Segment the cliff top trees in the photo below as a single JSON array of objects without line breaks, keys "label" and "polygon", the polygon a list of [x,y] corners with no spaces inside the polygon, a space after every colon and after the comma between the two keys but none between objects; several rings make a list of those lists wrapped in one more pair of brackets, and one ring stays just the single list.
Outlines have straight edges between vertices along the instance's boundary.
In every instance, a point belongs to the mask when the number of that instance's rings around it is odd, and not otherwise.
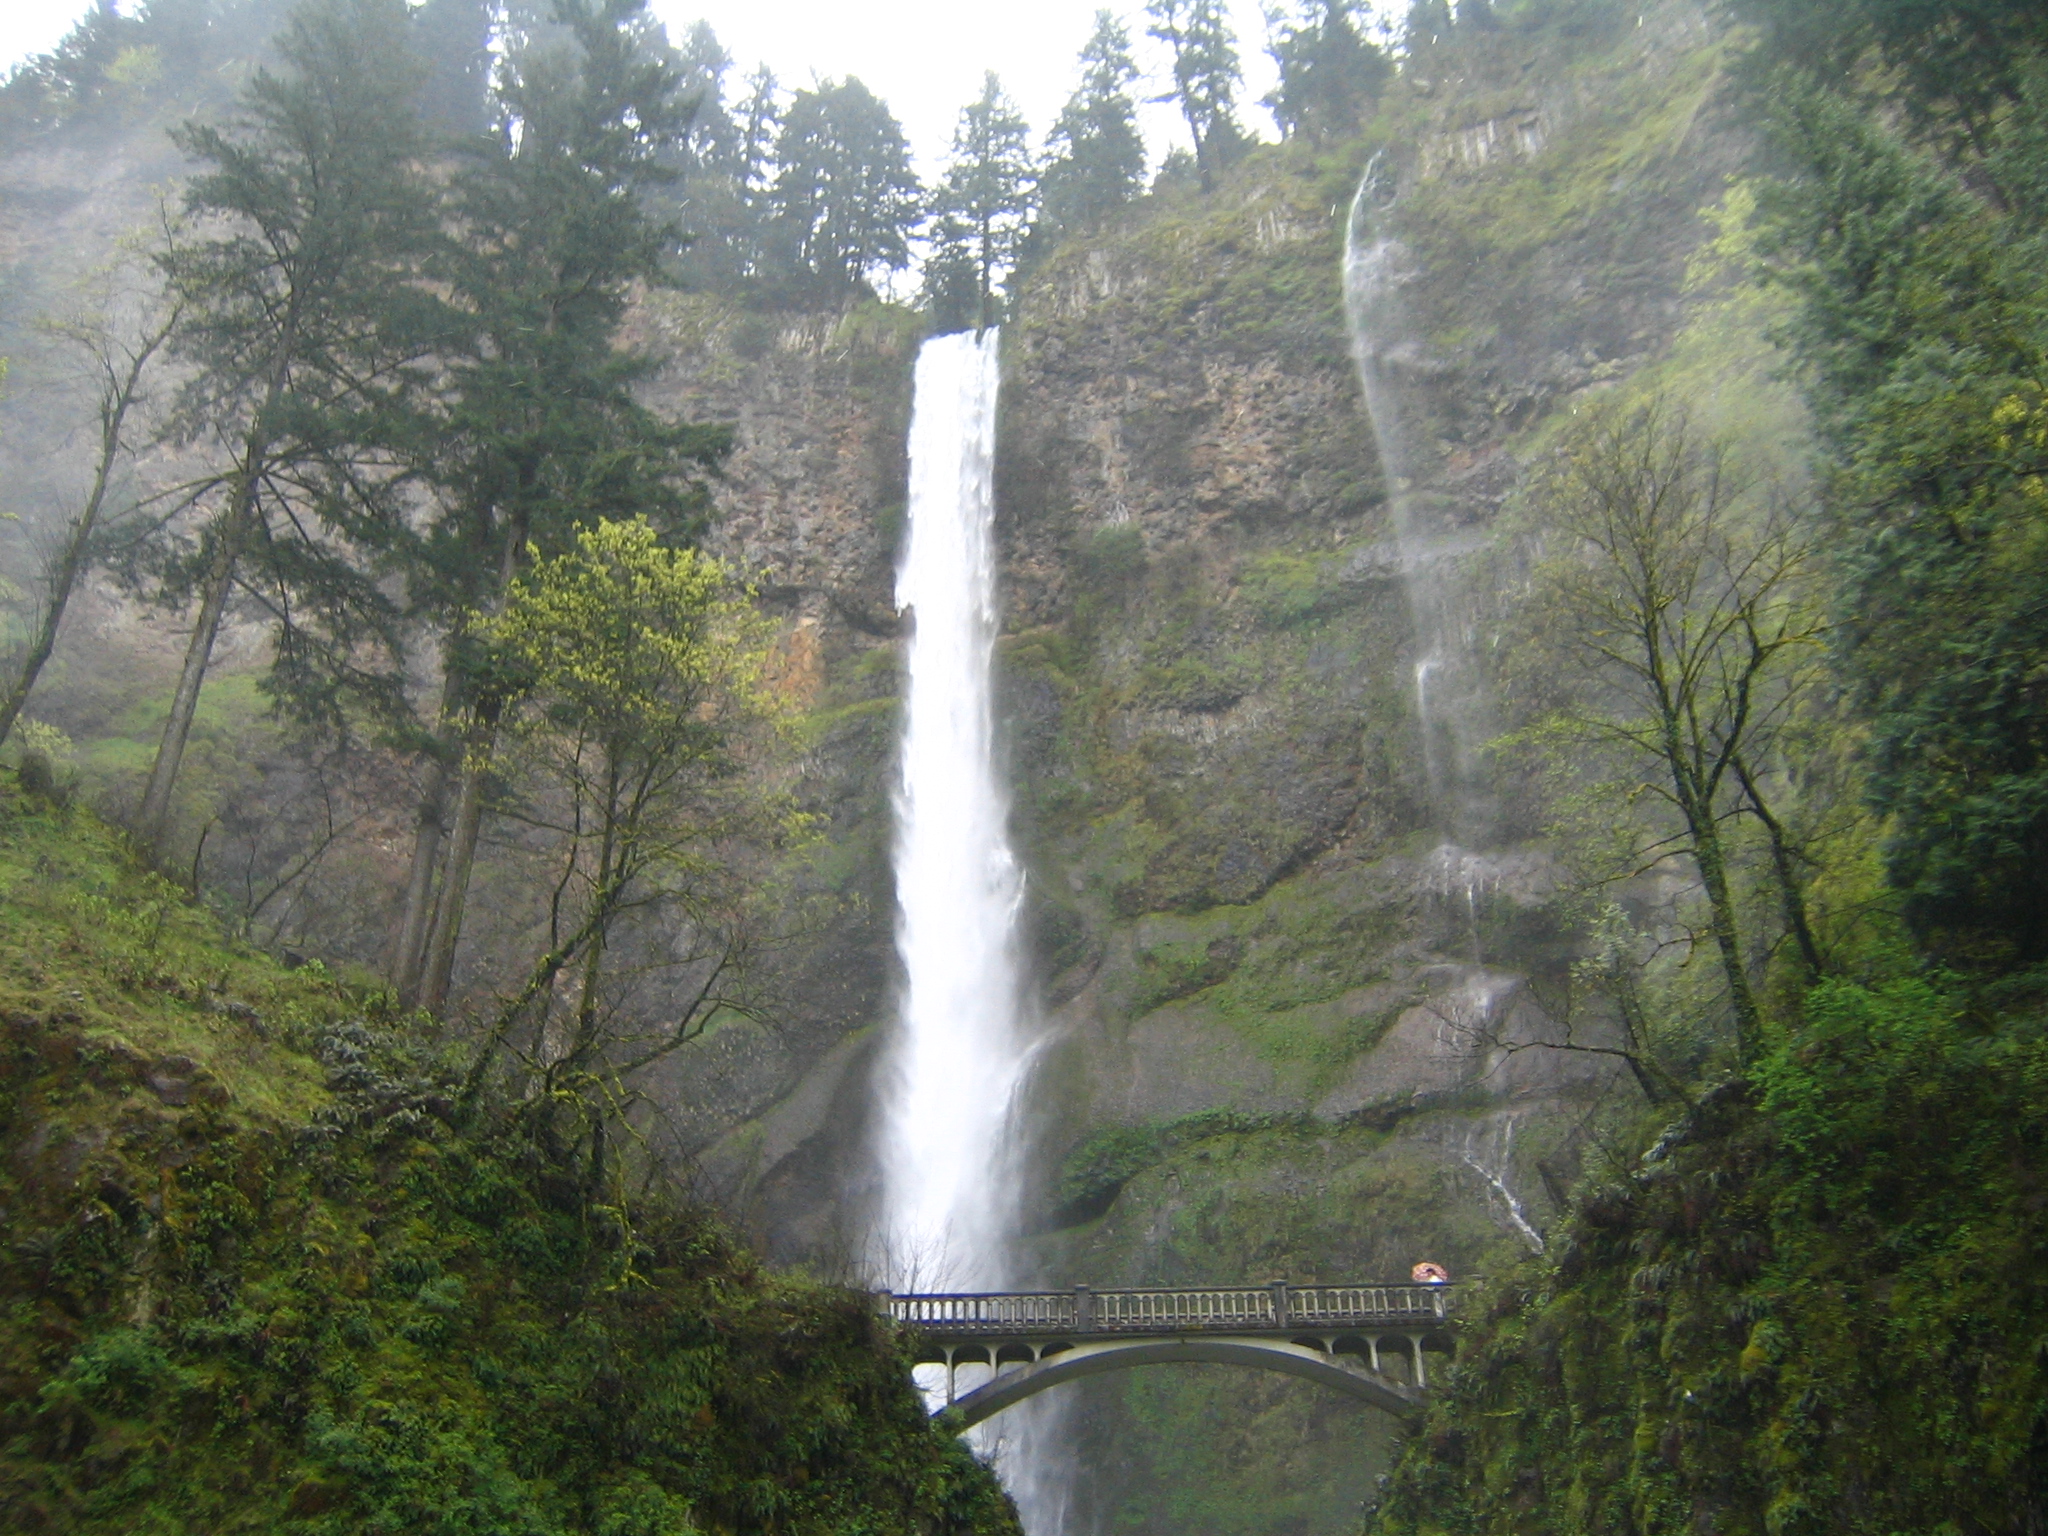
[{"label": "cliff top trees", "polygon": [[1142,188],[1146,159],[1130,89],[1138,76],[1125,27],[1110,11],[1097,11],[1094,30],[1079,56],[1082,81],[1064,107],[1047,140],[1049,159],[1040,179],[1042,222],[1053,232],[1086,229],[1129,200]]},{"label": "cliff top trees", "polygon": [[1171,53],[1173,89],[1160,99],[1176,102],[1191,131],[1198,174],[1205,192],[1239,147],[1244,137],[1234,115],[1235,94],[1242,84],[1240,62],[1223,0],[1147,0],[1148,36],[1166,44]]},{"label": "cliff top trees", "polygon": [[791,268],[813,288],[835,296],[862,291],[879,272],[901,270],[909,261],[909,234],[919,218],[919,186],[900,127],[887,107],[855,78],[799,91],[784,113],[776,146],[778,169],[773,195],[781,252]]},{"label": "cliff top trees", "polygon": [[980,98],[963,109],[953,143],[954,159],[932,197],[934,251],[926,269],[926,291],[940,329],[982,328],[999,318],[995,286],[1013,267],[1028,232],[1035,177],[1027,142],[1028,125],[1002,91],[996,74],[988,72]]},{"label": "cliff top trees", "polygon": [[1393,70],[1385,54],[1361,34],[1358,0],[1311,0],[1290,19],[1274,12],[1268,50],[1279,71],[1278,85],[1264,100],[1285,135],[1320,139],[1358,130]]}]

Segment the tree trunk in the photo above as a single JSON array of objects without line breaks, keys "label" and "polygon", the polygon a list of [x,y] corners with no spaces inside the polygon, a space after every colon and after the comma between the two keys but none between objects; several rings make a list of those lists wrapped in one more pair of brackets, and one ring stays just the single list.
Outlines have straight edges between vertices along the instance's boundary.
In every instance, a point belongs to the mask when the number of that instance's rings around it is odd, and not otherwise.
[{"label": "tree trunk", "polygon": [[1694,816],[1694,855],[1710,905],[1711,927],[1722,961],[1736,1023],[1738,1056],[1745,1065],[1754,1059],[1760,1041],[1760,1015],[1741,954],[1740,937],[1732,894],[1728,885],[1724,855],[1709,806],[1706,814]]},{"label": "tree trunk", "polygon": [[104,505],[115,463],[119,459],[124,418],[137,397],[141,376],[149,360],[169,333],[168,321],[135,349],[124,373],[115,374],[105,351],[98,354],[109,369],[100,403],[101,441],[92,484],[84,507],[47,574],[47,598],[42,618],[25,655],[20,673],[0,703],[0,743],[9,735],[53,649],[68,602],[85,564],[88,547]]},{"label": "tree trunk", "polygon": [[238,494],[234,511],[223,527],[168,717],[144,795],[139,816],[139,832],[145,844],[160,855],[167,829],[171,799],[211,654],[232,590],[241,537],[242,497]]},{"label": "tree trunk", "polygon": [[140,811],[140,832],[148,847],[161,856],[172,795],[211,654],[230,597],[243,542],[255,514],[258,483],[274,440],[270,425],[286,386],[295,349],[299,295],[294,293],[282,323],[263,400],[243,443],[243,456],[194,629]]},{"label": "tree trunk", "polygon": [[445,1007],[480,833],[491,756],[494,745],[497,711],[492,709],[478,717],[466,739],[453,830],[439,895],[435,905],[423,971],[416,1005],[437,1013]]},{"label": "tree trunk", "polygon": [[447,790],[449,777],[446,761],[437,755],[428,768],[428,779],[417,810],[415,843],[402,912],[389,973],[403,1007],[416,1006],[430,931],[434,875],[439,863],[445,828]]},{"label": "tree trunk", "polygon": [[1813,934],[1796,866],[1796,859],[1784,827],[1772,812],[1754,784],[1744,762],[1738,756],[1732,764],[1751,808],[1765,828],[1771,846],[1774,872],[1779,888],[1787,926],[1794,939],[1810,977],[1820,977],[1824,969],[1817,942]]},{"label": "tree trunk", "polygon": [[[465,735],[454,829],[439,893],[435,903],[416,1005],[437,1013],[445,1007],[481,826],[486,786],[502,704],[492,698],[475,702],[470,726]],[[502,609],[524,553],[526,526],[523,516],[514,516],[507,528],[496,593],[489,607],[494,613]]]}]

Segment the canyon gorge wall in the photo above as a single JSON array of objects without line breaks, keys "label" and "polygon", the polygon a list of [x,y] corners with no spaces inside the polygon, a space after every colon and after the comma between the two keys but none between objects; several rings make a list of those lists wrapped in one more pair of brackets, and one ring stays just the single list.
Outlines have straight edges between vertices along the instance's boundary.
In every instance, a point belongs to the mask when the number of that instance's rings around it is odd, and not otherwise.
[{"label": "canyon gorge wall", "polygon": [[[1556,423],[1595,390],[1685,361],[1714,293],[1696,263],[1741,147],[1722,110],[1721,46],[1691,0],[1561,5],[1416,55],[1354,141],[1256,148],[1211,195],[1167,189],[1033,272],[1004,331],[996,494],[1005,608],[999,707],[1026,881],[1039,1050],[1028,1098],[1030,1244],[1020,1266],[1052,1286],[1398,1278],[1426,1258],[1464,1278],[1531,1243],[1580,1164],[1580,1123],[1613,1082],[1600,1060],[1517,1046],[1545,1036],[1528,978],[1557,974],[1571,958],[1549,858],[1505,785],[1482,842],[1457,843],[1440,815],[1417,700],[1415,573],[1391,511],[1396,495],[1427,512],[1480,670],[1514,596],[1489,541]],[[872,1265],[874,1071],[896,990],[888,848],[903,639],[891,592],[906,503],[904,449],[919,316],[876,301],[828,312],[774,310],[713,294],[653,293],[638,307],[632,340],[670,355],[648,398],[664,412],[736,424],[738,446],[715,490],[718,549],[762,573],[763,598],[784,622],[781,682],[803,709],[805,798],[821,830],[803,879],[819,916],[776,956],[773,1017],[725,1026],[665,1064],[657,1138],[776,1258],[859,1279]],[[1318,1536],[1351,1528],[1387,1462],[1392,1424],[1288,1379],[1210,1367],[1106,1377],[1071,1387],[1051,1433],[1067,1448],[1070,1531]],[[1380,359],[1403,421],[1407,475],[1391,487],[1362,397],[1344,302],[1344,233],[1367,166],[1377,218],[1400,240],[1407,335]],[[103,596],[45,710],[81,738],[115,739],[101,673],[143,625]],[[363,915],[339,950],[372,959],[378,882],[395,882],[403,849],[365,845],[333,910]],[[519,939],[513,910],[482,899],[464,962],[471,987],[488,989],[490,957]],[[8,178],[91,186],[32,147],[9,160]],[[12,260],[40,262],[28,205],[9,198]],[[137,150],[122,208],[158,169]]]},{"label": "canyon gorge wall", "polygon": [[[1554,977],[1569,962],[1548,858],[1505,785],[1484,846],[1455,845],[1433,801],[1416,701],[1417,615],[1389,489],[1430,518],[1472,643],[1483,654],[1512,604],[1491,533],[1556,423],[1601,388],[1663,368],[1679,390],[1713,295],[1696,262],[1740,147],[1721,111],[1720,51],[1696,7],[1672,4],[1472,37],[1410,66],[1358,144],[1260,150],[1214,196],[1156,195],[1119,227],[1064,249],[1032,276],[1005,331],[997,506],[1004,553],[1003,722],[1017,800],[1043,1043],[1030,1095],[1032,1268],[1050,1286],[1396,1277],[1426,1257],[1467,1275],[1530,1242],[1579,1166],[1578,1126],[1612,1080],[1597,1059],[1513,1046],[1547,1036],[1526,977]],[[900,451],[910,341],[872,312],[771,326],[680,300],[675,323],[712,342],[663,386],[680,411],[741,421],[721,536],[785,581],[819,721],[813,771],[832,822],[827,877],[849,902],[828,950],[840,1013],[799,1004],[800,1024],[718,1042],[722,1110],[696,1116],[701,1176],[780,1256],[859,1271],[873,1043],[890,1016],[885,802],[898,646],[885,595],[902,500]],[[1347,1528],[1384,1464],[1391,1427],[1292,1381],[1205,1367],[1079,1383],[1066,1406],[1073,1531],[1332,1531]],[[1408,337],[1384,361],[1408,439],[1410,475],[1390,489],[1360,392],[1342,292],[1344,227],[1362,171],[1376,155],[1373,193],[1403,246]]]}]

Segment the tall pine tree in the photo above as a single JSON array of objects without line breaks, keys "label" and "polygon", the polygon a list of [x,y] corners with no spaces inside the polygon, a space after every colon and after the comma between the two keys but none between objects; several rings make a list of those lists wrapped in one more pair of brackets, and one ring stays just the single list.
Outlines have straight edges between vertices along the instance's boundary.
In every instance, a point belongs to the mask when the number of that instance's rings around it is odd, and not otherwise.
[{"label": "tall pine tree", "polygon": [[996,288],[1012,271],[1030,227],[1036,177],[1028,147],[1028,127],[993,72],[986,73],[981,97],[963,109],[953,143],[953,159],[932,198],[931,210],[935,225],[933,259],[926,269],[926,293],[940,329],[980,329],[1000,319]]},{"label": "tall pine tree", "polygon": [[1234,114],[1235,100],[1242,83],[1241,67],[1224,0],[1147,0],[1148,35],[1170,49],[1173,89],[1158,99],[1176,104],[1190,128],[1198,174],[1204,191],[1212,190],[1215,177],[1230,163],[1245,140]]},{"label": "tall pine tree", "polygon": [[374,614],[381,597],[362,572],[307,527],[334,514],[331,491],[352,481],[338,466],[369,386],[389,380],[422,346],[412,279],[418,257],[434,238],[433,202],[420,167],[423,140],[415,113],[420,75],[403,0],[319,0],[295,13],[279,39],[282,73],[260,70],[245,90],[239,114],[223,126],[187,123],[173,137],[205,170],[190,182],[185,200],[196,237],[175,239],[157,259],[182,317],[174,348],[192,370],[177,410],[189,437],[218,445],[226,459],[211,483],[210,512],[195,542],[160,566],[162,597],[198,599],[198,611],[139,814],[142,836],[160,846],[196,707],[220,627],[249,560],[267,563],[275,582],[321,595],[337,625],[355,634],[351,610]]},{"label": "tall pine tree", "polygon": [[780,258],[804,285],[819,293],[838,296],[865,291],[876,276],[907,266],[910,235],[921,214],[918,183],[901,128],[886,106],[855,78],[798,92],[783,115],[775,149],[778,172],[772,195]]},{"label": "tall pine tree", "polygon": [[1361,8],[1356,0],[1311,0],[1292,17],[1272,14],[1268,50],[1278,70],[1278,85],[1263,99],[1285,136],[1321,140],[1358,131],[1393,71],[1391,61],[1361,33]]},{"label": "tall pine tree", "polygon": [[1112,12],[1097,11],[1094,30],[1080,54],[1081,80],[1047,138],[1048,162],[1040,180],[1042,244],[1069,230],[1086,230],[1129,201],[1143,187],[1145,151],[1130,90],[1139,73],[1131,56],[1127,30]]},{"label": "tall pine tree", "polygon": [[604,517],[646,516],[669,540],[689,540],[700,529],[705,505],[697,475],[725,450],[725,432],[660,421],[633,396],[652,360],[619,344],[631,286],[661,279],[678,231],[648,212],[647,195],[670,185],[691,109],[677,70],[639,37],[642,0],[557,0],[554,37],[527,45],[501,71],[498,133],[455,168],[448,195],[453,237],[436,275],[468,326],[448,360],[439,403],[419,428],[422,476],[435,493],[427,525],[394,553],[411,571],[413,609],[444,636],[440,725],[419,814],[414,860],[393,961],[402,996],[436,1008],[447,998],[491,777],[492,752],[505,696],[494,657],[476,627],[498,610],[527,560],[570,548],[578,528]]}]

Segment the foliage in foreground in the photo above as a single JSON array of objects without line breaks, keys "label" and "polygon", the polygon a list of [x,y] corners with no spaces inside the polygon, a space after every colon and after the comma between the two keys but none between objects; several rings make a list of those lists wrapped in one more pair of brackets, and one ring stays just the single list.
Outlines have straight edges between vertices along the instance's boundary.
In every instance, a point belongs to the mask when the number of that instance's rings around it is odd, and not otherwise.
[{"label": "foliage in foreground", "polygon": [[[290,974],[217,942],[165,884],[126,865],[90,819],[12,794],[0,796],[0,871],[7,875],[5,1009],[0,1012],[0,1195],[10,1242],[0,1257],[0,1501],[12,1530],[63,1532],[471,1532],[683,1536],[692,1532],[1014,1532],[1014,1519],[993,1480],[956,1441],[927,1425],[894,1339],[860,1295],[767,1271],[703,1214],[652,1198],[629,1207],[596,1204],[498,1115],[457,1111],[455,1076],[403,1023],[349,1015],[353,1001],[316,970]],[[251,1111],[260,1070],[277,1114]]]},{"label": "foliage in foreground", "polygon": [[2048,1251],[2048,1031],[2039,1017],[1991,1020],[1933,981],[1914,979],[1873,986],[1829,981],[1807,996],[1803,1023],[1744,1080],[1725,1084],[1658,1140],[1631,1172],[1589,1192],[1543,1258],[1495,1286],[1490,1316],[1474,1319],[1451,1383],[1399,1471],[1372,1528],[1377,1533],[1757,1533],[2032,1532],[2048,1517],[2048,1291],[2040,1283]]}]

